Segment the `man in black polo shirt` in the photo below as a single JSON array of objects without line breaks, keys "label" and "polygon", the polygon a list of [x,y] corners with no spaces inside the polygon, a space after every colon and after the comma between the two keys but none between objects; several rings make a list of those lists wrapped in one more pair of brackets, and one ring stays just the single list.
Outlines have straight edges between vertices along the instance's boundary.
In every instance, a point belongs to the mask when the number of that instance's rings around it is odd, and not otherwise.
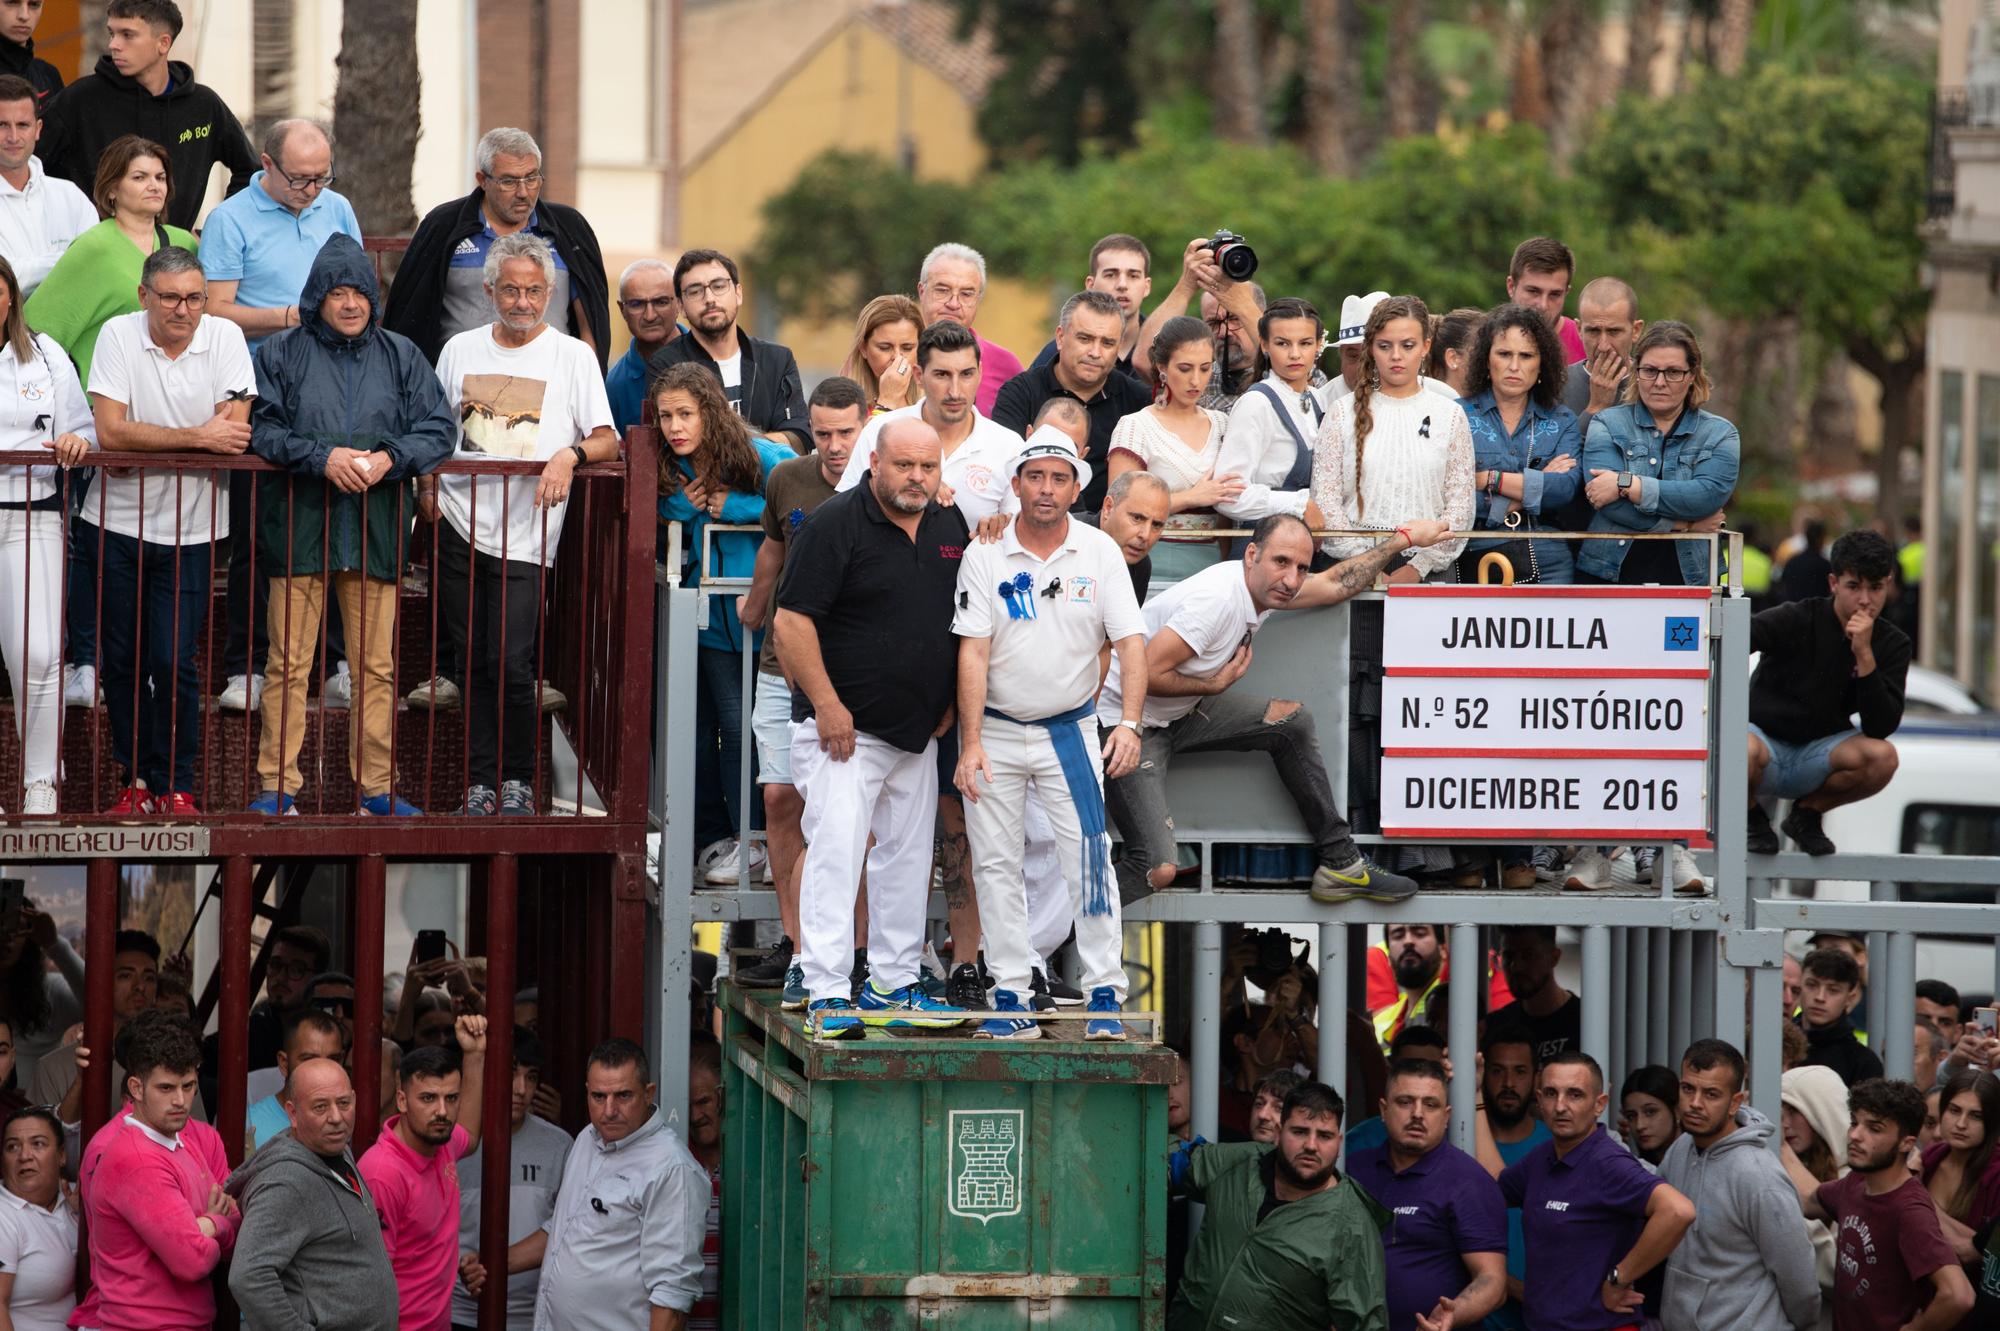
[{"label": "man in black polo shirt", "polygon": [[925,997],[917,982],[929,884],[938,786],[934,740],[953,723],[957,645],[951,630],[958,570],[970,532],[956,507],[937,504],[942,446],[935,430],[915,416],[890,420],[878,434],[863,483],[824,502],[796,533],[779,589],[774,626],[779,657],[793,682],[793,781],[806,803],[801,827],[807,844],[800,887],[801,963],[812,1013],[820,1014],[819,1034],[828,1039],[862,1035],[862,1020],[849,1000],[854,909],[864,862],[870,885],[868,982],[862,999],[872,1025],[927,1026],[956,1024],[956,1017],[919,1015],[956,1011]]},{"label": "man in black polo shirt", "polygon": [[1079,400],[1088,411],[1090,427],[1084,458],[1094,472],[1092,483],[1080,495],[1075,511],[1095,514],[1102,506],[1107,480],[1105,464],[1112,432],[1120,419],[1149,405],[1152,396],[1145,385],[1115,369],[1124,332],[1124,314],[1114,297],[1102,291],[1083,291],[1069,298],[1061,309],[1056,337],[1057,356],[1054,362],[1025,369],[1003,387],[993,409],[992,419],[1026,437],[1041,406],[1052,397],[1065,396]]}]

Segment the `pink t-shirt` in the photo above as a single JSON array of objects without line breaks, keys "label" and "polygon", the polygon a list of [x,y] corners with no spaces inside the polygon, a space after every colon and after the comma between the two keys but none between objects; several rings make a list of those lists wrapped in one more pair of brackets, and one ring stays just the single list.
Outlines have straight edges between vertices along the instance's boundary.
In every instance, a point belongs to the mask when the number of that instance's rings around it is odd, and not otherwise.
[{"label": "pink t-shirt", "polygon": [[1564,316],[1559,319],[1558,335],[1566,355],[1566,363],[1572,365],[1584,362],[1587,358],[1585,346],[1581,336],[1579,324],[1574,319]]},{"label": "pink t-shirt", "polygon": [[211,1217],[219,1228],[216,1239],[201,1234],[196,1221],[207,1211],[210,1189],[225,1179],[230,1171],[220,1136],[206,1123],[188,1122],[173,1149],[160,1145],[132,1118],[129,1105],[94,1136],[84,1151],[79,1174],[91,1263],[92,1290],[73,1312],[69,1325],[123,1331],[207,1331],[216,1319],[211,1275],[233,1245],[238,1220]]},{"label": "pink t-shirt", "polygon": [[981,383],[975,399],[980,414],[990,417],[999,392],[1006,382],[1021,372],[1023,368],[1022,362],[1008,349],[975,334],[980,348]]},{"label": "pink t-shirt", "polygon": [[372,1195],[383,1225],[383,1237],[399,1292],[399,1331],[449,1331],[452,1286],[457,1276],[460,1197],[457,1163],[471,1148],[471,1138],[464,1128],[455,1126],[449,1141],[426,1159],[404,1143],[397,1131],[401,1114],[386,1119],[376,1141],[357,1163]]}]

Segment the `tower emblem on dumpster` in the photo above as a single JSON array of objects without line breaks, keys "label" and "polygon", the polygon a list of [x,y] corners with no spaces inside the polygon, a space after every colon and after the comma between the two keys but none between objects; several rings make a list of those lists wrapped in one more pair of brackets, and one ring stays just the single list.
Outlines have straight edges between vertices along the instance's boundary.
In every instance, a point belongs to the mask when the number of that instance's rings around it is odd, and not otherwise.
[{"label": "tower emblem on dumpster", "polygon": [[996,1218],[1018,1214],[1021,1209],[1024,1111],[1019,1109],[949,1110],[948,1208],[952,1214],[977,1219],[984,1225]]}]

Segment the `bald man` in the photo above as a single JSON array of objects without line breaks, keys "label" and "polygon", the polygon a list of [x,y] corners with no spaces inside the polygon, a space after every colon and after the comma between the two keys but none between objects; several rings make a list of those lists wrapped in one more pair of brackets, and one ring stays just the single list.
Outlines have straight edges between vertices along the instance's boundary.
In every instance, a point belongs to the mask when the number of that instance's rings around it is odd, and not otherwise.
[{"label": "bald man", "polygon": [[1645,324],[1639,315],[1638,295],[1629,284],[1616,277],[1599,277],[1585,286],[1578,298],[1578,313],[1586,355],[1583,364],[1572,367],[1564,387],[1564,404],[1578,415],[1580,427],[1586,431],[1593,415],[1621,400],[1629,373],[1632,348]]},{"label": "bald man", "polygon": [[399,1316],[396,1286],[374,1205],[349,1146],[356,1113],[354,1092],[345,1069],[333,1058],[314,1058],[294,1065],[281,1096],[291,1127],[267,1143],[229,1177],[224,1189],[241,1204],[243,1216],[229,1275],[230,1289],[251,1328],[311,1325],[326,1331],[394,1331]]}]

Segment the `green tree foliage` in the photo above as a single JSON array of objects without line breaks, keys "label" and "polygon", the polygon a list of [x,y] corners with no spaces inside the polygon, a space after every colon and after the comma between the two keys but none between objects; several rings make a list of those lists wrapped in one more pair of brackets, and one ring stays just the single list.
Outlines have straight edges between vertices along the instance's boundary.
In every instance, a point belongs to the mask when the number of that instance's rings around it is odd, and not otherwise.
[{"label": "green tree foliage", "polygon": [[1087,147],[1115,149],[1129,145],[1131,128],[1140,116],[1140,96],[1129,57],[1148,17],[1146,0],[957,0],[961,41],[985,25],[1002,70],[987,90],[979,112],[979,132],[997,161],[1051,160],[1066,165],[1079,161]]}]

